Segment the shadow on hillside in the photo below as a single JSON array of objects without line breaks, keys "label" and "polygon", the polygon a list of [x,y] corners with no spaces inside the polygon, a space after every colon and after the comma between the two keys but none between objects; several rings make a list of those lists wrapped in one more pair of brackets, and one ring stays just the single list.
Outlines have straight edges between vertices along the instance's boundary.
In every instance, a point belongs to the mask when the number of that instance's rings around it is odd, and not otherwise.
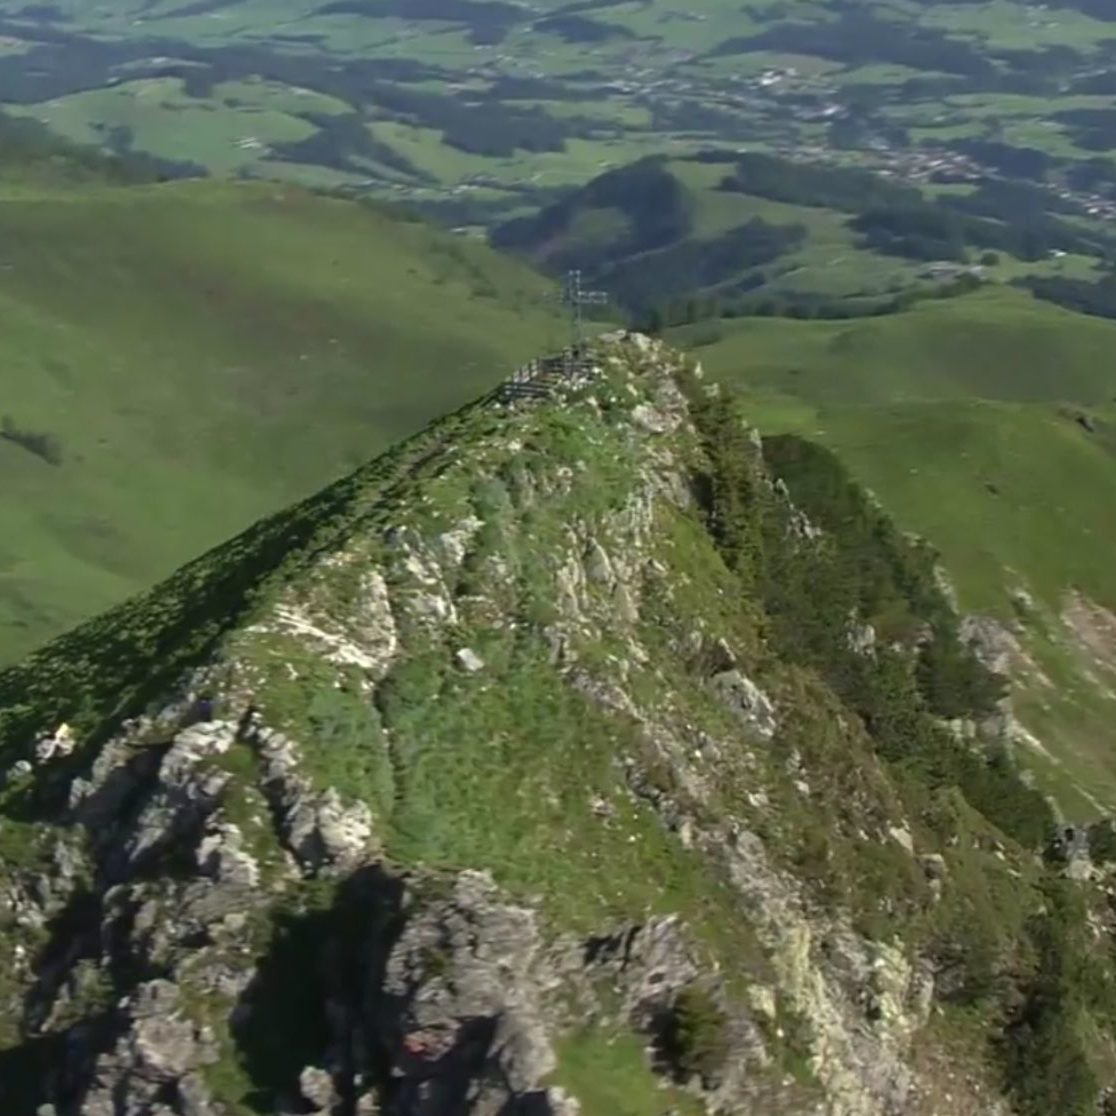
[{"label": "shadow on hillside", "polygon": [[[242,1067],[253,1086],[245,1101],[255,1112],[300,1111],[299,1075],[306,1066],[330,1067],[340,1085],[343,1104],[351,1106],[353,1074],[361,1073],[366,1080],[385,1080],[390,1065],[367,1033],[363,1042],[353,1041],[383,984],[386,959],[402,925],[404,883],[375,865],[359,871],[302,911],[278,913],[273,919],[270,943],[253,979],[232,1012],[232,1033]],[[369,1049],[370,1065],[354,1065],[355,1046]]]},{"label": "shadow on hillside", "polygon": [[[19,1044],[0,1051],[0,1111],[13,1114],[34,1114],[41,1104],[63,1099],[49,1089],[52,1073],[65,1063],[67,1050],[78,1028],[74,1028],[70,1031],[27,1039]],[[105,1023],[106,1019],[91,1021],[85,1028],[92,1031]]]}]

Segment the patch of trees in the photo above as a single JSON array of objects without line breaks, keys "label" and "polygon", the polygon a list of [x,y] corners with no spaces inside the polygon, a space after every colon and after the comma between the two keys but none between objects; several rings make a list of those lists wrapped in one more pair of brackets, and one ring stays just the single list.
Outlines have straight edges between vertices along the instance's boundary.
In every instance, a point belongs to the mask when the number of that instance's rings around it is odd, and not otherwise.
[{"label": "patch of trees", "polygon": [[164,18],[172,18],[176,19],[206,14],[234,6],[235,0],[195,0],[177,7],[165,13]]},{"label": "patch of trees", "polygon": [[[0,67],[0,101],[24,104],[38,102],[103,86],[119,66],[149,58],[163,46],[167,55],[182,54],[169,44],[154,40],[133,43],[100,41],[77,36],[61,28],[39,26],[34,31],[35,46],[20,57],[19,64]],[[0,33],[22,39],[27,37],[27,26],[0,18]]]},{"label": "patch of trees", "polygon": [[56,466],[62,464],[63,456],[61,442],[54,434],[21,427],[10,415],[3,415],[0,419],[0,438],[18,446],[49,464]]},{"label": "patch of trees", "polygon": [[[312,88],[356,106],[367,101],[380,84],[448,80],[448,73],[437,66],[401,58],[339,58],[329,53],[276,51],[263,46],[239,44],[222,47],[197,47],[182,43],[162,44],[165,53],[184,60],[185,64],[138,65],[129,68],[129,77],[175,76],[182,79],[189,95],[203,99],[212,95],[214,84],[253,76],[288,85]],[[131,61],[143,63],[158,44],[148,44],[147,52],[141,52]],[[114,71],[110,66],[101,81],[92,84],[102,84]],[[5,78],[0,73],[0,87]]]},{"label": "patch of trees", "polygon": [[985,178],[971,194],[942,197],[942,204],[959,212],[994,218],[1010,224],[1023,224],[1037,221],[1044,222],[1048,214],[1055,213],[1078,216],[1085,214],[1082,205],[1074,200],[1061,197],[1047,189],[1027,182]]},{"label": "patch of trees", "polygon": [[330,167],[338,170],[362,172],[368,169],[366,161],[373,161],[396,170],[419,183],[432,183],[434,179],[388,145],[375,139],[361,116],[354,114],[307,113],[303,118],[316,126],[317,132],[302,140],[274,145],[268,159]]},{"label": "patch of trees", "polygon": [[869,206],[907,204],[921,199],[921,194],[916,188],[893,182],[867,170],[801,162],[761,153],[749,153],[737,158],[734,170],[722,180],[719,188],[792,204],[858,212]]},{"label": "patch of trees", "polygon": [[778,24],[755,35],[728,39],[710,53],[716,56],[765,51],[813,55],[852,65],[885,62],[928,71],[992,78],[996,72],[993,64],[984,53],[968,43],[953,39],[941,32],[929,28],[913,27],[878,18],[866,10],[856,9],[842,12],[837,19],[811,23],[789,22]]},{"label": "patch of trees", "polygon": [[957,75],[932,75],[928,74],[910,78],[892,87],[892,95],[896,104],[912,104],[925,101],[934,101],[941,102],[954,95],[986,91],[988,81]]},{"label": "patch of trees", "polygon": [[[997,753],[982,755],[941,727],[940,717],[982,718],[995,711],[1006,681],[988,670],[960,639],[957,618],[934,578],[935,553],[902,535],[830,451],[792,434],[763,440],[763,464],[772,477],[784,484],[794,505],[766,495],[736,400],[727,391],[709,399],[692,383],[687,387],[711,467],[706,484],[710,530],[729,566],[739,574],[747,591],[758,593],[765,609],[768,643],[785,660],[817,671],[863,722],[881,758],[931,790],[957,787],[975,809],[1024,846],[1037,848],[1047,839],[1055,821],[1044,797],[1021,780],[1013,764]],[[850,638],[852,623],[872,623],[881,639],[871,654],[858,651]],[[796,508],[823,532],[818,538],[804,538],[792,522]]]},{"label": "patch of trees", "polygon": [[1108,152],[1116,148],[1116,109],[1082,108],[1061,111],[1053,114],[1052,119],[1066,127],[1073,142],[1078,146],[1086,150]]},{"label": "patch of trees", "polygon": [[704,165],[733,165],[739,160],[740,156],[739,152],[726,148],[719,148],[711,146],[699,149],[691,153],[677,156],[680,161],[691,162]]},{"label": "patch of trees", "polygon": [[65,18],[65,14],[57,5],[47,4],[36,4],[32,3],[19,8],[18,13],[21,18],[44,22],[59,22]]},{"label": "patch of trees", "polygon": [[11,117],[0,112],[0,167],[19,174],[31,174],[40,179],[63,181],[98,181],[116,184],[129,184],[205,175],[206,169],[196,164],[166,160],[130,150],[130,133],[115,136],[116,152],[110,154],[90,146],[79,145],[56,136],[36,120]]},{"label": "patch of trees", "polygon": [[1116,72],[1109,67],[1096,72],[1080,75],[1072,82],[1071,91],[1074,95],[1110,95],[1116,93]]},{"label": "patch of trees", "polygon": [[661,249],[630,258],[602,273],[597,281],[605,285],[621,305],[631,311],[642,312],[660,301],[718,285],[731,279],[743,269],[771,262],[783,254],[800,246],[807,233],[801,225],[776,225],[757,218],[711,239],[686,239]]},{"label": "patch of trees", "polygon": [[697,985],[692,985],[680,990],[671,1008],[653,1023],[657,1036],[657,1053],[677,1081],[684,1083],[696,1075],[711,1083],[716,1080],[726,1064],[730,1053],[729,1020],[709,991]]},{"label": "patch of trees", "polygon": [[393,114],[441,131],[445,143],[470,153],[495,157],[511,156],[518,150],[538,152],[564,150],[566,139],[583,131],[574,121],[556,119],[538,107],[524,108],[503,104],[485,96],[474,98],[452,97],[377,81],[366,91],[367,98]]},{"label": "patch of trees", "polygon": [[328,36],[324,34],[305,32],[307,33],[275,32],[270,37],[277,41],[302,45],[314,45],[322,43],[328,40]]},{"label": "patch of trees", "polygon": [[1046,153],[1038,149],[977,138],[959,138],[950,142],[953,148],[971,156],[984,165],[992,168],[1009,177],[1030,180],[1043,180],[1055,164],[1055,160]]},{"label": "patch of trees", "polygon": [[505,198],[484,199],[465,195],[460,197],[410,202],[410,207],[424,218],[443,228],[455,228],[463,226],[491,227],[506,214],[508,204]]},{"label": "patch of trees", "polygon": [[293,86],[308,86],[355,105],[361,104],[381,82],[413,82],[449,80],[449,74],[437,66],[403,58],[338,58],[331,54],[278,52],[263,46],[238,44],[223,47],[205,48],[176,45],[173,54],[195,64],[199,63],[208,67],[216,82],[234,80],[253,75]]},{"label": "patch of trees", "polygon": [[[762,290],[767,278],[760,272],[746,277],[729,290],[663,300],[636,312],[632,320],[632,329],[657,334],[666,329],[687,328],[701,323],[705,328],[718,319],[753,317],[780,317],[801,320],[846,320],[884,316],[902,312],[922,301],[951,298],[971,293],[984,285],[978,276],[966,273],[934,286],[910,287],[889,295],[835,297],[810,291]],[[686,335],[684,346],[690,348],[712,343],[720,338],[720,331],[704,328],[696,333]]]},{"label": "patch of trees", "polygon": [[[134,149],[134,130],[128,125],[118,124],[103,130],[104,142],[101,152],[93,148],[75,148],[70,156],[72,163],[93,168],[95,164],[90,157],[103,159],[99,176],[113,182],[128,183],[206,177],[209,169],[198,163],[165,159]],[[75,152],[86,152],[85,158]]]},{"label": "patch of trees", "polygon": [[1107,0],[1050,0],[1050,7],[1075,10],[1101,21],[1116,21],[1116,12]]},{"label": "patch of trees", "polygon": [[[1035,212],[1030,207],[1034,199],[1012,192],[1009,186],[1003,184],[969,200],[921,201],[895,206],[879,206],[861,213],[849,223],[861,233],[867,246],[885,253],[920,260],[966,260],[966,247],[1007,252],[1023,260],[1039,260],[1053,250],[1101,256],[1105,248],[1096,239],[1055,218]],[[1001,219],[971,215],[962,211],[966,207],[990,209],[995,202],[989,199],[1004,198],[1005,204],[1018,206],[1017,214],[1005,213]]]},{"label": "patch of trees", "polygon": [[1031,50],[998,50],[992,57],[1007,70],[995,84],[1001,91],[1028,94],[1039,94],[1050,91],[1057,91],[1064,80],[1071,78],[1089,63],[1089,59],[1073,49],[1062,45],[1046,45],[1039,49]]},{"label": "patch of trees", "polygon": [[510,75],[500,75],[493,80],[489,88],[489,94],[492,99],[499,101],[520,100],[586,102],[600,100],[600,93],[594,89],[576,88],[567,83],[545,78]]},{"label": "patch of trees", "polygon": [[729,138],[748,136],[751,140],[764,133],[763,127],[752,123],[744,124],[739,114],[696,100],[679,99],[668,101],[655,101],[648,106],[651,111],[650,130],[655,131],[676,131],[691,134],[703,134],[714,137]]},{"label": "patch of trees", "polygon": [[965,241],[961,220],[945,208],[929,203],[920,202],[899,206],[880,206],[866,210],[850,221],[851,227],[861,234],[864,245],[881,253],[924,261],[949,260],[961,262],[966,258]]},{"label": "patch of trees", "polygon": [[[530,216],[509,221],[493,230],[490,239],[495,247],[528,255],[544,265],[561,271],[574,266],[591,270],[629,257],[663,248],[688,236],[691,230],[690,202],[686,190],[659,157],[650,157],[600,176],[564,199]],[[619,210],[626,219],[626,230],[607,243],[594,239],[586,243],[566,239],[573,223],[582,210]]]},{"label": "patch of trees", "polygon": [[1116,275],[1110,275],[1098,281],[1092,281],[1059,277],[1046,277],[1030,276],[1018,281],[1020,285],[1030,290],[1035,297],[1051,302],[1069,309],[1094,316],[1116,319]]},{"label": "patch of trees", "polygon": [[533,30],[558,36],[567,42],[580,44],[605,42],[616,39],[632,39],[636,37],[634,32],[625,26],[593,20],[579,15],[566,13],[552,16],[537,21],[533,26]]},{"label": "patch of trees", "polygon": [[[256,76],[293,86],[308,86],[356,106],[362,104],[379,83],[448,80],[449,74],[439,67],[409,59],[340,58],[323,52],[285,51],[243,43],[220,47],[202,47],[179,41],[154,38],[129,42],[97,41],[56,29],[48,33],[35,31],[40,44],[21,56],[20,65],[0,67],[0,101],[22,104],[36,103],[103,86],[114,77],[138,78],[168,76],[181,77],[190,96],[204,98],[211,96],[214,84]],[[27,29],[0,19],[0,32],[23,36]],[[150,57],[161,55],[176,58],[183,62],[151,65]]]},{"label": "patch of trees", "polygon": [[333,0],[317,10],[317,14],[354,14],[371,18],[395,17],[401,19],[446,22],[467,25],[472,41],[478,44],[492,44],[502,42],[512,28],[524,20],[525,10],[516,5],[496,0]]},{"label": "patch of trees", "polygon": [[[809,23],[789,20],[767,28],[757,34],[728,39],[711,52],[714,56],[739,54],[762,50],[808,54],[830,59],[852,67],[879,62],[901,65],[926,72],[928,77],[915,79],[908,89],[912,95],[939,96],[944,92],[1001,90],[1007,92],[1041,92],[1054,87],[1058,81],[1079,71],[1088,62],[1077,52],[1065,46],[1049,46],[1034,50],[982,50],[979,44],[951,37],[948,33],[925,27],[910,29],[860,6],[840,12],[837,19]],[[945,84],[938,75],[947,75],[953,80]]]},{"label": "patch of trees", "polygon": [[1009,1022],[1002,1047],[1005,1082],[1022,1116],[1046,1116],[1054,1112],[1068,1116],[1095,1116],[1104,1084],[1093,1069],[1083,1025],[1090,1016],[1101,1019],[1109,1028],[1116,1026],[1116,983],[1113,978],[1110,956],[1100,950],[1090,927],[1085,900],[1074,883],[1057,878],[1046,884],[1044,899],[1045,913],[1034,917],[1028,927],[1029,964],[1020,988],[1020,1003]]},{"label": "patch of trees", "polygon": [[1073,189],[1090,192],[1111,194],[1116,182],[1116,166],[1110,158],[1099,156],[1069,164],[1064,171],[1067,184]]},{"label": "patch of trees", "polygon": [[565,4],[558,10],[563,14],[573,14],[617,7],[617,0],[574,0]]},{"label": "patch of trees", "polygon": [[1116,819],[1106,818],[1093,823],[1088,830],[1088,842],[1089,854],[1094,863],[1101,865],[1113,863],[1116,859]]}]

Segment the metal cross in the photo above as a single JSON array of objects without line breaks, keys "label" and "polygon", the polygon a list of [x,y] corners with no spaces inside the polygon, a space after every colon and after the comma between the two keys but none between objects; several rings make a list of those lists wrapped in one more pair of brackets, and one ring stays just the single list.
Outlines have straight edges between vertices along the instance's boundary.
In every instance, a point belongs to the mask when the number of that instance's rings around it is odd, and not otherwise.
[{"label": "metal cross", "polygon": [[579,353],[584,345],[583,307],[590,305],[605,305],[609,300],[608,293],[601,291],[586,290],[582,286],[581,271],[576,269],[567,272],[563,294],[563,301],[570,308],[572,320],[573,349]]}]

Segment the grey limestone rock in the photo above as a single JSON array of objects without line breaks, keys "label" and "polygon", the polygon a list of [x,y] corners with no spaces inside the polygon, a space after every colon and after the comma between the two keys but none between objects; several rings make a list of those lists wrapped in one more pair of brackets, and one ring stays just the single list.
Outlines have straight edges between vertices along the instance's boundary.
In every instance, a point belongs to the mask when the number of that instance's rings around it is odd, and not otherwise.
[{"label": "grey limestone rock", "polygon": [[711,681],[714,690],[727,707],[764,739],[774,736],[777,726],[776,708],[770,698],[749,678],[739,670],[728,670],[715,675]]},{"label": "grey limestone rock", "polygon": [[681,421],[678,416],[651,406],[647,404],[637,404],[632,411],[632,420],[639,428],[648,433],[658,435],[670,433],[677,429]]},{"label": "grey limestone rock", "polygon": [[485,664],[483,659],[471,648],[465,647],[458,650],[455,655],[455,659],[459,667],[463,670],[469,673],[476,673],[484,669]]},{"label": "grey limestone rock", "polygon": [[[124,1030],[112,1049],[96,1058],[92,1083],[80,1105],[82,1116],[146,1116],[161,1111],[179,1116],[218,1116],[197,1070],[216,1058],[211,1042],[182,1012],[180,993],[174,982],[158,979],[141,984],[123,1004]],[[172,1094],[177,1098],[172,1104],[162,1098]]]},{"label": "grey limestone rock", "polygon": [[401,1111],[426,1116],[494,1116],[537,1089],[557,1063],[547,1032],[538,977],[542,945],[534,911],[503,902],[488,875],[468,870],[457,877],[449,897],[418,905],[387,958],[383,984],[384,1005],[370,1022],[393,1055],[394,1072],[405,1081],[404,1095],[415,1099]]},{"label": "grey limestone rock", "polygon": [[313,1106],[315,1112],[328,1112],[340,1099],[332,1078],[327,1070],[316,1066],[306,1066],[299,1075],[299,1089],[302,1097]]},{"label": "grey limestone rock", "polygon": [[240,829],[232,823],[221,821],[209,825],[197,848],[195,855],[198,868],[201,873],[219,882],[252,889],[259,884],[259,865],[243,848],[243,838]]}]

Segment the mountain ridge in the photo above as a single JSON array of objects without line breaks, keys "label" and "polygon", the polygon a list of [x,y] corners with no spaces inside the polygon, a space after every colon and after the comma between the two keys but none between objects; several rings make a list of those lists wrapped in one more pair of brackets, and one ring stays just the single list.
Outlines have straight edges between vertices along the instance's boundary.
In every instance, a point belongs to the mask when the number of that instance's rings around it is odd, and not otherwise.
[{"label": "mountain ridge", "polygon": [[[1038,862],[1053,819],[993,726],[999,685],[963,644],[922,549],[907,543],[826,455],[793,441],[765,447],[730,396],[706,387],[689,359],[637,334],[596,342],[594,378],[533,402],[472,404],[326,491],[200,559],[169,582],[0,674],[0,884],[7,896],[1,1081],[14,1111],[234,1114],[278,1110],[406,1114],[703,1111],[877,1114],[1007,1111],[1097,1113],[1113,1054],[1102,826],[1087,835],[1097,866],[1073,853]],[[832,492],[832,522],[816,522],[791,500],[804,469],[814,492]],[[941,726],[937,709],[972,719],[975,739],[961,741]],[[1046,962],[1074,937],[1073,974]]]}]

